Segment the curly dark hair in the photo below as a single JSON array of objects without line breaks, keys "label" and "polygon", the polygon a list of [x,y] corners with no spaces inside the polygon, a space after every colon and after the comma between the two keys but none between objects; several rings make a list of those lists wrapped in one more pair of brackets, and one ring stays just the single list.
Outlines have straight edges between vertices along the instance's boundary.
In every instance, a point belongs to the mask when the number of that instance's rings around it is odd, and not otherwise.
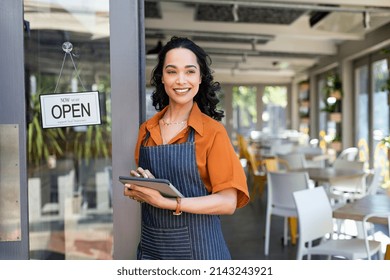
[{"label": "curly dark hair", "polygon": [[188,38],[173,36],[170,40],[161,50],[158,55],[158,63],[152,71],[151,84],[155,89],[151,97],[152,99],[153,105],[157,111],[160,111],[169,104],[169,97],[165,91],[162,79],[163,66],[167,52],[176,48],[185,48],[191,51],[196,55],[198,64],[200,65],[201,77],[202,81],[198,92],[194,98],[202,112],[216,120],[220,121],[224,116],[224,111],[215,109],[219,101],[217,94],[221,89],[220,83],[213,80],[212,71],[210,67],[211,63],[211,58],[204,50]]}]

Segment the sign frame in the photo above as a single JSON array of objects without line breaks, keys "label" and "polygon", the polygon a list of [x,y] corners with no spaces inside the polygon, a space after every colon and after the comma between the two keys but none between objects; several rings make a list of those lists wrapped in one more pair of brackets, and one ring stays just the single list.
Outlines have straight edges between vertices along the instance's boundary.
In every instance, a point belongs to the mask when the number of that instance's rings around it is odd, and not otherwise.
[{"label": "sign frame", "polygon": [[98,125],[102,124],[101,118],[99,94],[99,91],[86,91],[82,92],[62,93],[54,93],[42,94],[39,96],[41,113],[41,123],[43,128],[49,128],[72,127],[79,126]]}]

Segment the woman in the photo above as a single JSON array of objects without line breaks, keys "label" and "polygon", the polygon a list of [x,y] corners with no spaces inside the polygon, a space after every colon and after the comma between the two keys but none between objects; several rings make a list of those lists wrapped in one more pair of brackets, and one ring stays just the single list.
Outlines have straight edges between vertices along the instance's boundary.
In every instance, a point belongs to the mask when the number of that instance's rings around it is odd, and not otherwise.
[{"label": "woman", "polygon": [[162,49],[158,57],[158,63],[152,74],[152,85],[156,88],[152,96],[153,104],[158,113],[141,125],[135,150],[135,158],[138,168],[130,172],[134,176],[152,177],[168,179],[185,197],[181,199],[164,198],[158,191],[127,183],[123,194],[142,203],[142,232],[137,254],[137,259],[227,259],[231,258],[222,233],[219,215],[229,215],[234,213],[235,209],[245,206],[249,200],[245,174],[224,127],[219,121],[223,116],[223,112],[217,110],[216,105],[219,101],[216,94],[220,87],[219,83],[214,82],[209,65],[209,57],[202,49],[189,39],[173,37]]}]

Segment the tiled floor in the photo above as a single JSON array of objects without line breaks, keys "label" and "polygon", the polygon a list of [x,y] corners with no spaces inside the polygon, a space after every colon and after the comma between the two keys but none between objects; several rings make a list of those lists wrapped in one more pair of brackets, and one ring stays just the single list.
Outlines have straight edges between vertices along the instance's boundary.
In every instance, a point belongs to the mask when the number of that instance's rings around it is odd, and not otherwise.
[{"label": "tiled floor", "polygon": [[272,218],[271,227],[270,248],[268,257],[264,255],[264,236],[265,220],[266,198],[266,194],[265,192],[261,198],[257,197],[245,207],[240,209],[237,209],[234,215],[228,216],[221,216],[222,223],[225,239],[229,247],[233,259],[240,260],[263,260],[267,259],[278,260],[292,260],[296,258],[296,246],[290,243],[285,247],[282,242],[283,228],[283,218],[274,216]]},{"label": "tiled floor", "polygon": [[[266,199],[266,191],[260,199],[259,196],[242,209],[237,209],[233,215],[229,216],[221,216],[222,224],[224,235],[232,256],[232,260],[296,260],[297,246],[293,245],[289,242],[287,246],[283,246],[282,240],[283,232],[283,218],[272,215],[269,255],[267,256],[264,255],[264,237],[265,221]],[[382,236],[377,235],[376,239],[381,240],[387,245],[390,241],[388,234],[388,230],[386,226],[380,225],[375,225],[375,230],[386,234]],[[357,234],[356,229],[356,224],[352,221],[346,221],[345,224],[346,231],[348,235],[353,235]],[[325,257],[313,256],[312,259],[321,259]],[[386,249],[384,245],[383,253]]]}]

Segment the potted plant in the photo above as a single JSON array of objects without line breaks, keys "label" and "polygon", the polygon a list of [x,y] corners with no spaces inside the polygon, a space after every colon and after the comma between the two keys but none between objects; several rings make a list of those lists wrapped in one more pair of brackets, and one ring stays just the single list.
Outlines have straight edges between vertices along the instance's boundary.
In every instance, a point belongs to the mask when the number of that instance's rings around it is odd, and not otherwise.
[{"label": "potted plant", "polygon": [[332,91],[330,96],[335,97],[337,100],[341,99],[342,95],[342,83],[338,74],[336,73],[335,72],[333,79],[333,86]]},{"label": "potted plant", "polygon": [[342,150],[342,144],[341,137],[340,135],[336,135],[333,139],[330,144],[331,148],[338,152]]},{"label": "potted plant", "polygon": [[389,72],[390,70],[390,47],[388,47],[381,50],[382,55],[383,54],[386,54],[387,55],[386,60],[387,58],[387,65]]},{"label": "potted plant", "polygon": [[[29,119],[27,129],[27,154],[29,166],[34,169],[42,164],[42,162],[47,163],[50,158],[51,158],[63,155],[64,151],[60,141],[65,141],[65,135],[62,129],[56,128],[43,129],[41,123],[41,113],[39,99],[39,93],[34,93],[36,94],[31,95],[30,102],[30,107],[28,111]],[[49,167],[53,166],[53,163],[51,163]]]},{"label": "potted plant", "polygon": [[328,74],[326,78],[326,83],[324,88],[326,96],[325,98],[334,97],[338,100],[339,99],[341,99],[342,95],[342,83],[338,73],[334,72],[332,72]]},{"label": "potted plant", "polygon": [[75,133],[73,145],[74,156],[79,160],[85,160],[87,165],[91,159],[104,158],[108,158],[111,153],[111,135],[109,129],[107,129],[111,126],[104,124],[96,125],[88,126],[85,131],[80,131]]},{"label": "potted plant", "polygon": [[331,103],[327,102],[327,99],[324,100],[325,107],[322,108],[321,111],[329,113],[329,114],[332,113],[336,112],[336,103]]}]

